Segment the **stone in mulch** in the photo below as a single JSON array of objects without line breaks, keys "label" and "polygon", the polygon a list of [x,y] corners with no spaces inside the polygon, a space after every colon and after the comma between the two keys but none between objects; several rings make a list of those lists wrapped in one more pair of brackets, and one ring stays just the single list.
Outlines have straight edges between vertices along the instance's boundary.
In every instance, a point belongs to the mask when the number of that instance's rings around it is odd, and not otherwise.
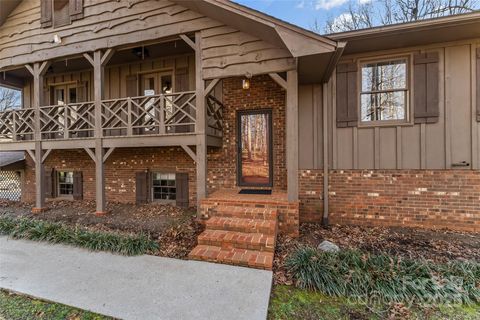
[{"label": "stone in mulch", "polygon": [[274,278],[275,284],[292,284],[292,278],[284,267],[284,263],[288,256],[298,245],[309,245],[316,248],[322,241],[328,241],[334,243],[342,249],[355,249],[376,254],[383,253],[413,259],[425,259],[440,263],[444,263],[453,260],[473,260],[480,261],[480,234],[458,232],[443,230],[429,230],[425,229],[373,227],[347,226],[340,226],[336,225],[325,227],[318,224],[311,224],[305,223],[300,225],[300,235],[297,239],[282,235],[278,236],[274,264]]}]

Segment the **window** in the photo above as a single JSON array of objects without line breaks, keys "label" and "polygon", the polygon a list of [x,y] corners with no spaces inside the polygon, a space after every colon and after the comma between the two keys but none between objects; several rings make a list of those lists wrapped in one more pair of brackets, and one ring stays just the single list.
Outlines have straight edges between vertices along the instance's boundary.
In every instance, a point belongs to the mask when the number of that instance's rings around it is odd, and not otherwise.
[{"label": "window", "polygon": [[153,200],[161,201],[164,200],[176,200],[176,181],[174,173],[153,173],[152,178]]},{"label": "window", "polygon": [[408,115],[407,109],[408,93],[408,84],[407,59],[397,59],[393,60],[369,63],[363,64],[361,68],[361,92],[360,96],[361,116],[361,122],[367,122],[396,121],[407,121]]},{"label": "window", "polygon": [[22,91],[18,89],[15,89],[3,86],[0,86],[0,112],[8,110],[19,109],[22,107]]},{"label": "window", "polygon": [[58,195],[61,196],[72,196],[73,194],[73,172],[69,171],[62,171],[58,172]]}]

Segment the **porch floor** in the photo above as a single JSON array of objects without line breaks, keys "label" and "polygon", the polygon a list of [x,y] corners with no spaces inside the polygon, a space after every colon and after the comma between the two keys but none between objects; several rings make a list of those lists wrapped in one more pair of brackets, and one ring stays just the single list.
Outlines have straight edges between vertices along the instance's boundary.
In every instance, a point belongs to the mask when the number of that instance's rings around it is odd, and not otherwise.
[{"label": "porch floor", "polygon": [[286,191],[272,190],[272,194],[268,195],[264,194],[239,194],[240,188],[234,188],[230,189],[224,189],[218,190],[207,196],[208,201],[212,201],[219,200],[237,202],[255,202],[264,204],[268,203],[273,204],[284,203],[288,203],[288,197]]}]

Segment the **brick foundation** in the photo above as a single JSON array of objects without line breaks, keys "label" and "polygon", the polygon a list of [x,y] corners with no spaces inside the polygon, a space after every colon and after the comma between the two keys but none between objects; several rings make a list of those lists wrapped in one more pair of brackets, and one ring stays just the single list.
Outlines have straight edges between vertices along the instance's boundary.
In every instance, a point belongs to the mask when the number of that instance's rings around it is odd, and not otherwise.
[{"label": "brick foundation", "polygon": [[382,226],[399,226],[433,228],[445,228],[459,230],[480,232],[480,170],[474,170],[337,170],[330,173],[329,185],[330,223]]},{"label": "brick foundation", "polygon": [[[192,206],[196,204],[196,171],[194,161],[179,147],[163,147],[161,148],[117,148],[110,156],[105,163],[105,185],[107,201],[130,203],[135,203],[135,173],[147,170],[161,172],[187,172],[189,176],[189,201]],[[53,150],[45,161],[45,170],[49,171],[53,168],[57,170],[82,171],[83,177],[83,196],[85,200],[95,200],[95,164],[84,150]],[[35,201],[35,167],[32,160],[27,156],[27,165],[25,173],[25,192],[23,192],[23,201]]]},{"label": "brick foundation", "polygon": [[300,222],[321,222],[323,214],[323,170],[299,170],[299,189],[300,211]]}]

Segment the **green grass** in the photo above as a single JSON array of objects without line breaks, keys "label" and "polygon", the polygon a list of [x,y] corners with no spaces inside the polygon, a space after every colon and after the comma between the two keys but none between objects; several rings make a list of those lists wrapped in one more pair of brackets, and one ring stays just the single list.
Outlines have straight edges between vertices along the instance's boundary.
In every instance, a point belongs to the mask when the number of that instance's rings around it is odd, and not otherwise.
[{"label": "green grass", "polygon": [[315,290],[330,296],[345,297],[359,301],[369,301],[369,303],[389,303],[393,302],[410,303],[425,303],[429,304],[442,303],[475,304],[480,302],[480,264],[472,261],[455,261],[445,264],[440,264],[419,260],[412,260],[384,255],[377,255],[355,251],[341,251],[337,253],[326,253],[310,247],[299,247],[289,258],[286,263],[287,268],[291,271],[296,281],[297,287]]},{"label": "green grass", "polygon": [[54,243],[58,243],[77,246],[96,251],[106,251],[126,255],[137,255],[154,252],[158,249],[158,243],[150,239],[150,237],[144,234],[136,235],[126,235],[112,232],[94,231],[90,231],[80,227],[70,227],[64,224],[26,218],[19,219],[10,217],[2,216],[0,219],[0,235],[6,235],[16,239],[24,239]]},{"label": "green grass", "polygon": [[[268,320],[292,320],[296,319],[309,320],[320,319],[329,320],[346,319],[344,320],[355,319],[376,320],[389,318],[394,319],[410,319],[414,320],[418,319],[439,320],[443,319],[464,320],[474,320],[480,318],[480,304],[467,306],[458,304],[448,305],[427,306],[415,305],[407,309],[405,313],[400,314],[396,313],[390,304],[377,304],[374,306],[370,306],[342,297],[334,297],[325,295],[321,293],[293,287],[294,286],[274,286],[270,302]],[[391,316],[396,314],[396,318]]]},{"label": "green grass", "polygon": [[0,319],[4,320],[30,320],[34,319],[57,320],[101,320],[114,319],[112,318],[96,314],[78,309],[55,303],[47,302],[20,295],[14,294],[1,290],[0,293]]}]

